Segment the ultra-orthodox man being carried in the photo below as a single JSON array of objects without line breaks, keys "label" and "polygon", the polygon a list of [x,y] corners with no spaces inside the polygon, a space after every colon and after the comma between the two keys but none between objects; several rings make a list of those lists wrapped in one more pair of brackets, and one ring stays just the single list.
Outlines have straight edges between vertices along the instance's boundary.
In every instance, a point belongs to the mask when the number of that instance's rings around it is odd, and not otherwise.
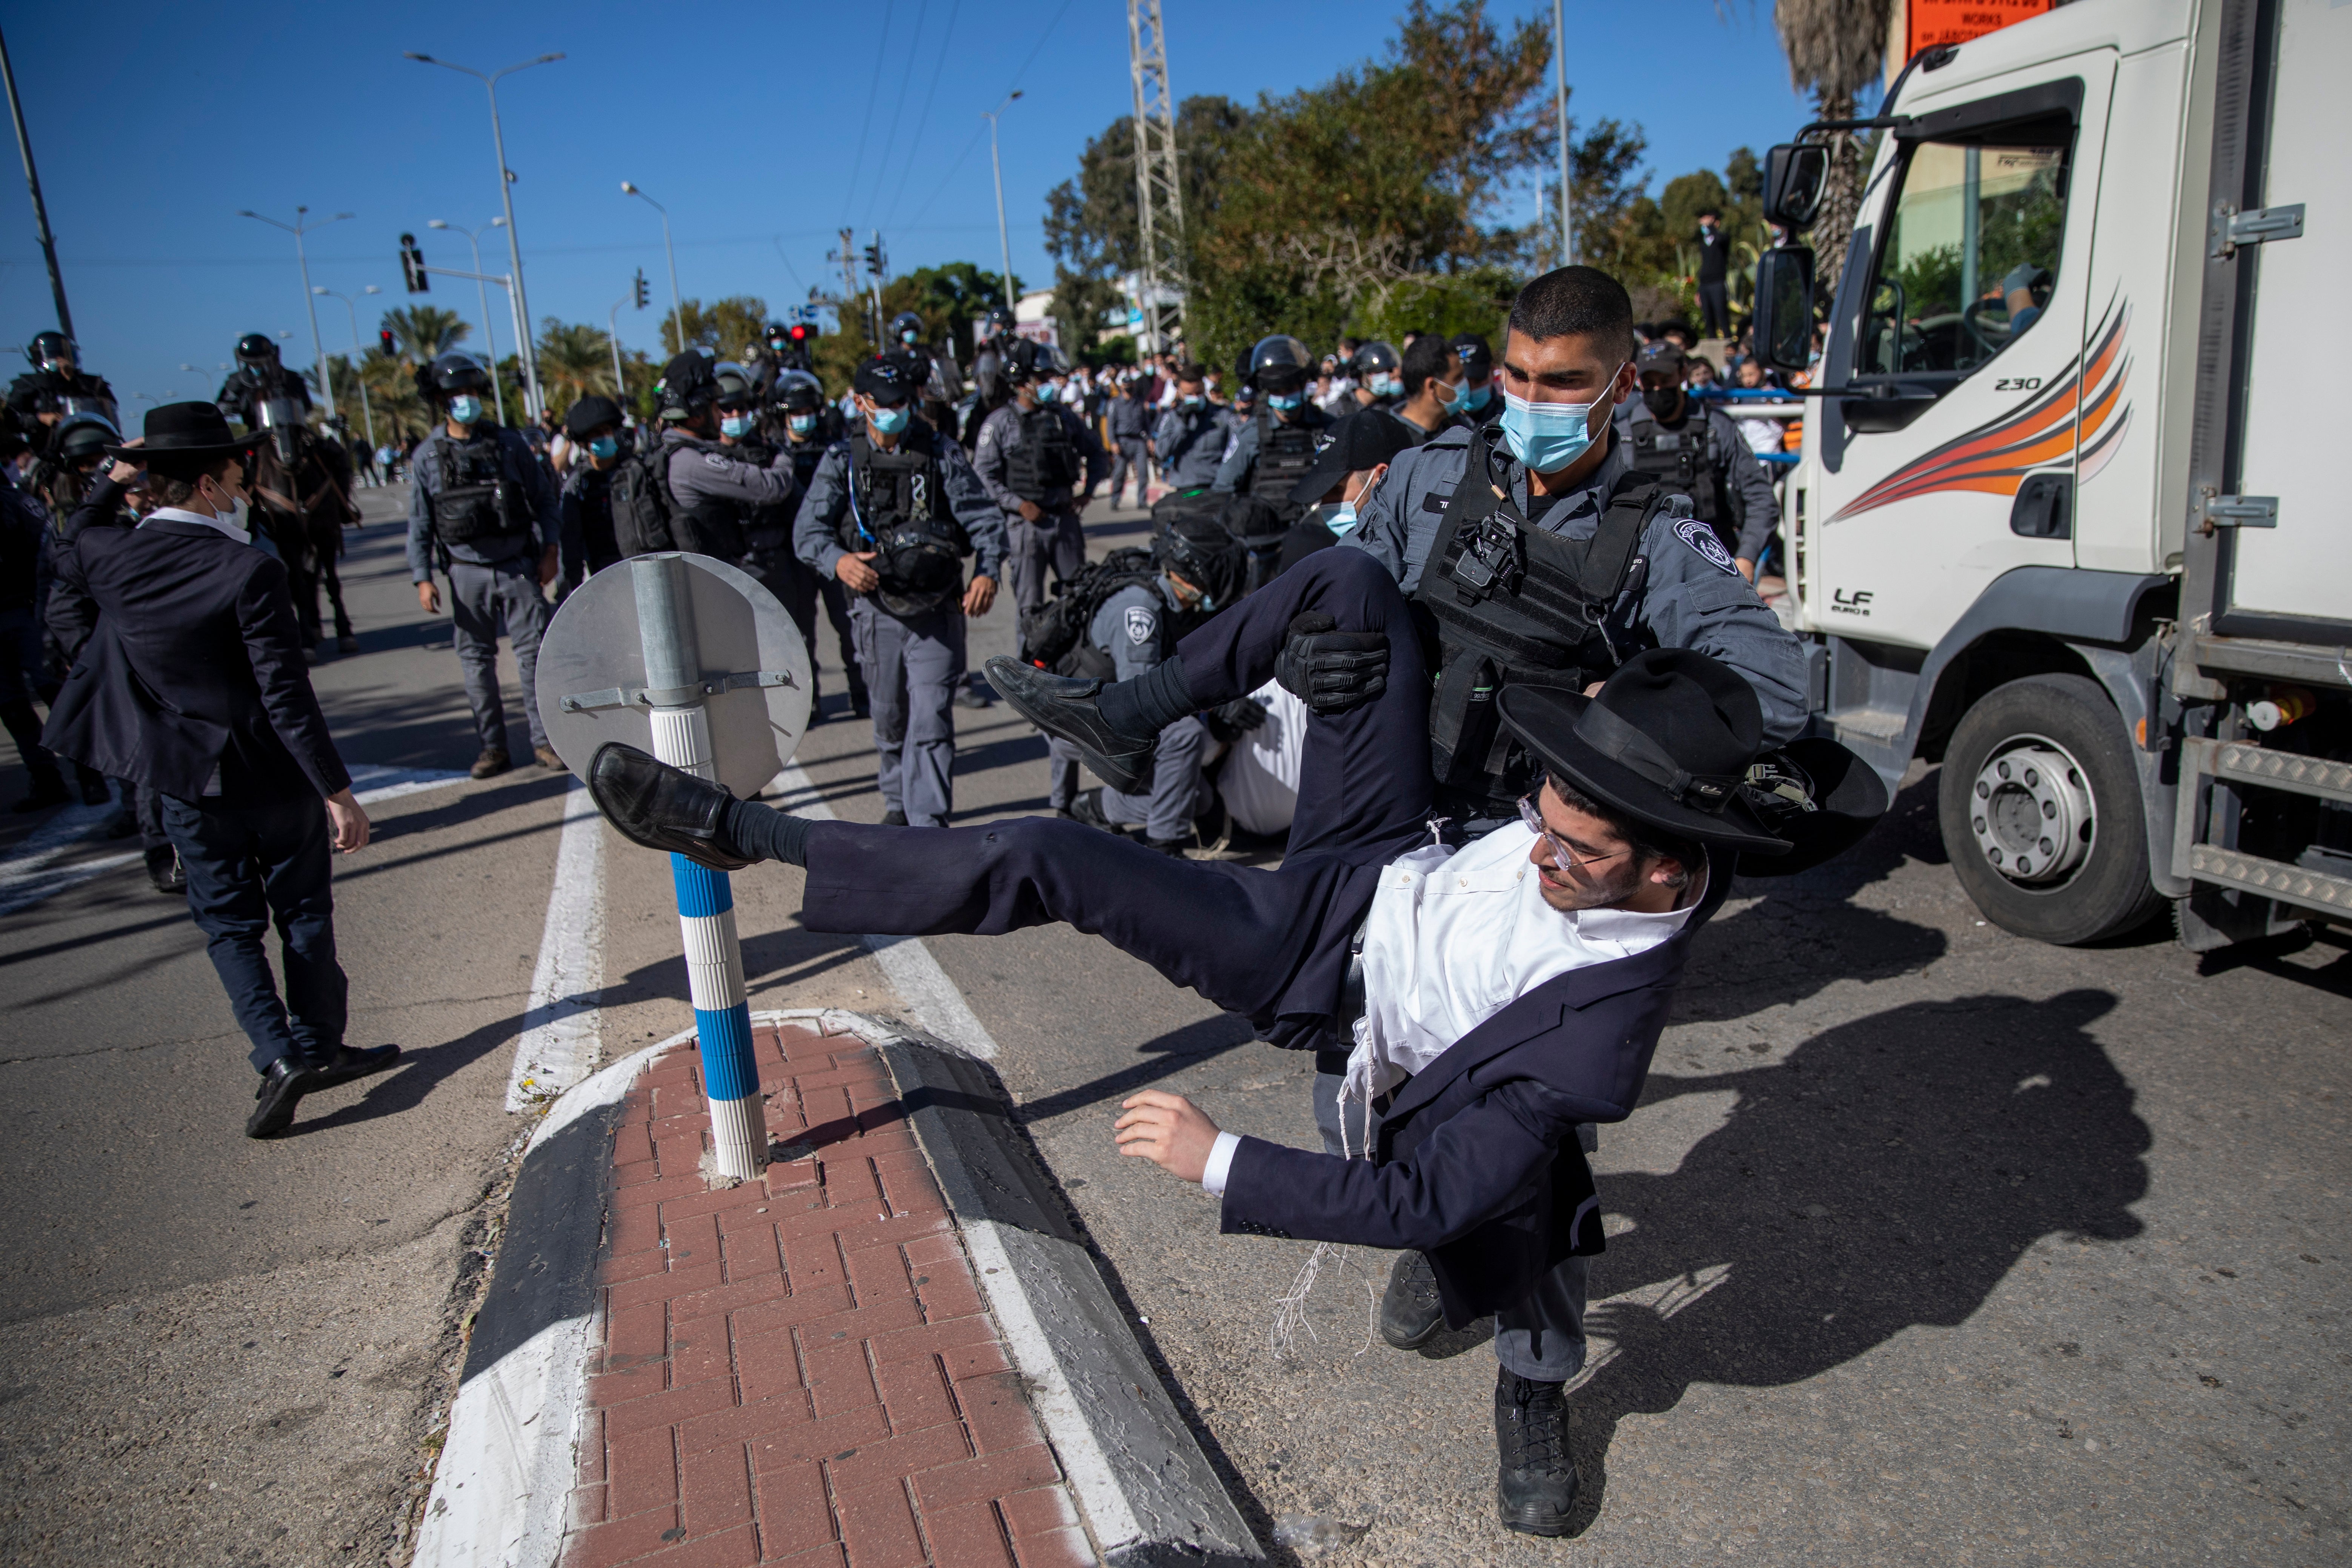
[{"label": "ultra-orthodox man being carried", "polygon": [[1135,788],[1161,729],[1278,680],[1309,707],[1297,815],[1278,868],[1173,858],[1066,818],[1024,818],[966,828],[908,829],[813,820],[747,802],[624,745],[605,745],[587,770],[598,807],[632,841],[729,870],[768,858],[806,868],[803,924],[823,932],[995,934],[1059,921],[1096,934],[1238,1015],[1274,1045],[1317,1050],[1325,1151],[1307,1152],[1221,1130],[1181,1097],[1149,1090],[1124,1102],[1120,1146],[1220,1196],[1224,1232],[1396,1248],[1381,1328],[1400,1347],[1494,1316],[1499,1517],[1512,1530],[1564,1534],[1576,1492],[1563,1388],[1585,1363],[1586,1259],[1604,1244],[1581,1131],[1631,1114],[1696,932],[1729,895],[1734,873],[1812,865],[1855,840],[1885,805],[1877,778],[1832,742],[1788,741],[1790,658],[1761,642],[1766,616],[1717,541],[1647,479],[1610,461],[1610,405],[1632,394],[1630,315],[1622,289],[1587,268],[1537,279],[1515,305],[1504,365],[1506,457],[1485,429],[1406,453],[1361,507],[1375,547],[1321,549],[1192,632],[1144,676],[1108,685],[994,660],[988,673],[1006,698],[1118,787]]}]

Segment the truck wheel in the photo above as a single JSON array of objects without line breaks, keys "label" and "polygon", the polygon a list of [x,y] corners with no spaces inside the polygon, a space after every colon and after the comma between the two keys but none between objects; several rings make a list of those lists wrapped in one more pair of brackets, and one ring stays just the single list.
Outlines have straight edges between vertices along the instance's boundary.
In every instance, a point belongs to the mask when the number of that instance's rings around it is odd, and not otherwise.
[{"label": "truck wheel", "polygon": [[1961,886],[1990,921],[2011,932],[2060,945],[2083,944],[2137,926],[2155,915],[2164,900],[2151,885],[2143,803],[2127,738],[2114,705],[2095,681],[2071,674],[2044,674],[2019,679],[1995,689],[1963,715],[1948,747],[1939,781],[1939,820],[1946,850]]}]

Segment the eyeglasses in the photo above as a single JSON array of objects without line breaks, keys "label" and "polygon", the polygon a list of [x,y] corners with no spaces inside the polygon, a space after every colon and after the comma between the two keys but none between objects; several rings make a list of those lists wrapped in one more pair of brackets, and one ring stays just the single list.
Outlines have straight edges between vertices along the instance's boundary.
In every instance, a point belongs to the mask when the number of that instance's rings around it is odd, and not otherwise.
[{"label": "eyeglasses", "polygon": [[1555,868],[1563,872],[1588,867],[1629,852],[1622,850],[1597,856],[1580,855],[1573,850],[1545,824],[1534,797],[1531,794],[1520,798],[1517,804],[1523,823],[1549,847]]}]

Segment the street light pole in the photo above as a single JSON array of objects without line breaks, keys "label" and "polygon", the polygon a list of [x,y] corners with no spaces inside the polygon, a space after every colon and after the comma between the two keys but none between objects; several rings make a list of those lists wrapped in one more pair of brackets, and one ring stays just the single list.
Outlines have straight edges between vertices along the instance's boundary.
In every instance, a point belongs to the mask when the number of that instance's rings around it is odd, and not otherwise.
[{"label": "street light pole", "polygon": [[1560,195],[1559,201],[1563,265],[1575,265],[1577,260],[1567,108],[1567,88],[1565,77],[1564,0],[1554,0],[1556,56],[1556,101],[1558,123]]},{"label": "street light pole", "polygon": [[5,78],[5,89],[26,177],[35,216],[37,237],[44,253],[61,332],[70,341],[74,335],[54,240],[30,145],[28,133],[5,41],[0,37],[0,78]]},{"label": "street light pole", "polygon": [[[315,295],[329,296],[341,300],[346,305],[351,320],[354,347],[353,373],[358,384],[363,416],[363,425],[371,451],[376,447],[372,419],[372,410],[362,373],[359,363],[363,354],[357,330],[355,305],[350,297],[320,286],[312,290]],[[366,286],[362,292],[373,295],[382,292],[378,286]]]},{"label": "street light pole", "polygon": [[682,310],[670,230],[666,209],[630,181],[623,181],[622,191],[645,200],[660,213],[673,296],[673,325],[677,342],[677,353],[684,353],[687,346],[682,326]]},{"label": "street light pole", "polygon": [[511,297],[517,317],[524,325],[520,331],[519,353],[525,378],[526,416],[536,420],[543,406],[528,324],[530,319],[509,189],[514,177],[504,158],[502,132],[495,92],[496,82],[504,76],[541,64],[562,60],[562,52],[546,54],[488,75],[419,53],[406,52],[405,58],[457,70],[483,81],[488,95],[505,222],[510,249]]},{"label": "street light pole", "polygon": [[[487,284],[478,277],[478,293],[494,393],[495,414],[499,425],[505,425],[502,394],[497,370],[494,332],[491,328],[487,304]],[[478,251],[478,230],[466,230],[438,219],[427,221],[428,228],[446,230],[465,235],[472,245],[477,274],[483,272]],[[494,218],[486,227],[504,226],[504,218]]]},{"label": "street light pole", "polygon": [[312,335],[322,395],[328,409],[331,414],[334,405],[331,379],[316,319],[315,300],[307,271],[307,258],[302,241],[305,233],[335,222],[352,218],[355,215],[341,213],[317,223],[307,223],[302,220],[308,210],[307,205],[297,205],[297,225],[289,226],[248,210],[242,210],[236,215],[281,228],[295,237],[307,312]]},{"label": "street light pole", "polygon": [[1014,309],[1013,282],[1009,261],[1009,242],[1002,185],[1001,164],[998,154],[997,124],[998,117],[1011,103],[1023,96],[1023,90],[1015,89],[993,110],[982,113],[990,125],[992,164],[1000,239],[1000,250],[1006,310]]},{"label": "street light pole", "polygon": [[622,305],[633,302],[634,290],[614,302],[608,313],[608,342],[612,353],[615,384],[614,401],[621,404],[625,396],[625,384],[623,370],[623,363],[617,339],[617,310]]}]

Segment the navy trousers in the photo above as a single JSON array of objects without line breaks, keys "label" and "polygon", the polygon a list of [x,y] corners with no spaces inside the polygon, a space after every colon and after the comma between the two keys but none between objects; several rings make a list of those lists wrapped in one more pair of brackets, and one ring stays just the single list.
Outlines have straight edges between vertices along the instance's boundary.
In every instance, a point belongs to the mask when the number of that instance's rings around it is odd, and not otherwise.
[{"label": "navy trousers", "polygon": [[[208,953],[251,1046],[250,1059],[258,1072],[289,1055],[322,1058],[342,1044],[347,1019],[347,979],[337,960],[332,919],[330,825],[323,802],[312,797],[265,806],[239,807],[163,796],[163,826],[182,859],[192,917],[208,939]],[[281,1001],[268,960],[264,941],[273,922],[278,931],[287,990]]]},{"label": "navy trousers", "polygon": [[950,931],[992,934],[1057,921],[1097,934],[1225,1008],[1246,1015],[1274,1044],[1308,1047],[1328,1034],[1351,936],[1371,898],[1379,867],[1424,836],[1431,790],[1427,735],[1428,677],[1399,585],[1366,553],[1322,551],[1196,631],[1177,648],[1194,700],[1205,709],[1263,685],[1297,614],[1319,610],[1345,629],[1386,631],[1391,647],[1388,688],[1381,697],[1348,713],[1311,721],[1304,750],[1299,805],[1286,861],[1276,869],[1171,858],[1071,820],[1029,816],[984,826],[917,832],[840,823],[812,825],[803,924],[819,931],[927,935]]}]

